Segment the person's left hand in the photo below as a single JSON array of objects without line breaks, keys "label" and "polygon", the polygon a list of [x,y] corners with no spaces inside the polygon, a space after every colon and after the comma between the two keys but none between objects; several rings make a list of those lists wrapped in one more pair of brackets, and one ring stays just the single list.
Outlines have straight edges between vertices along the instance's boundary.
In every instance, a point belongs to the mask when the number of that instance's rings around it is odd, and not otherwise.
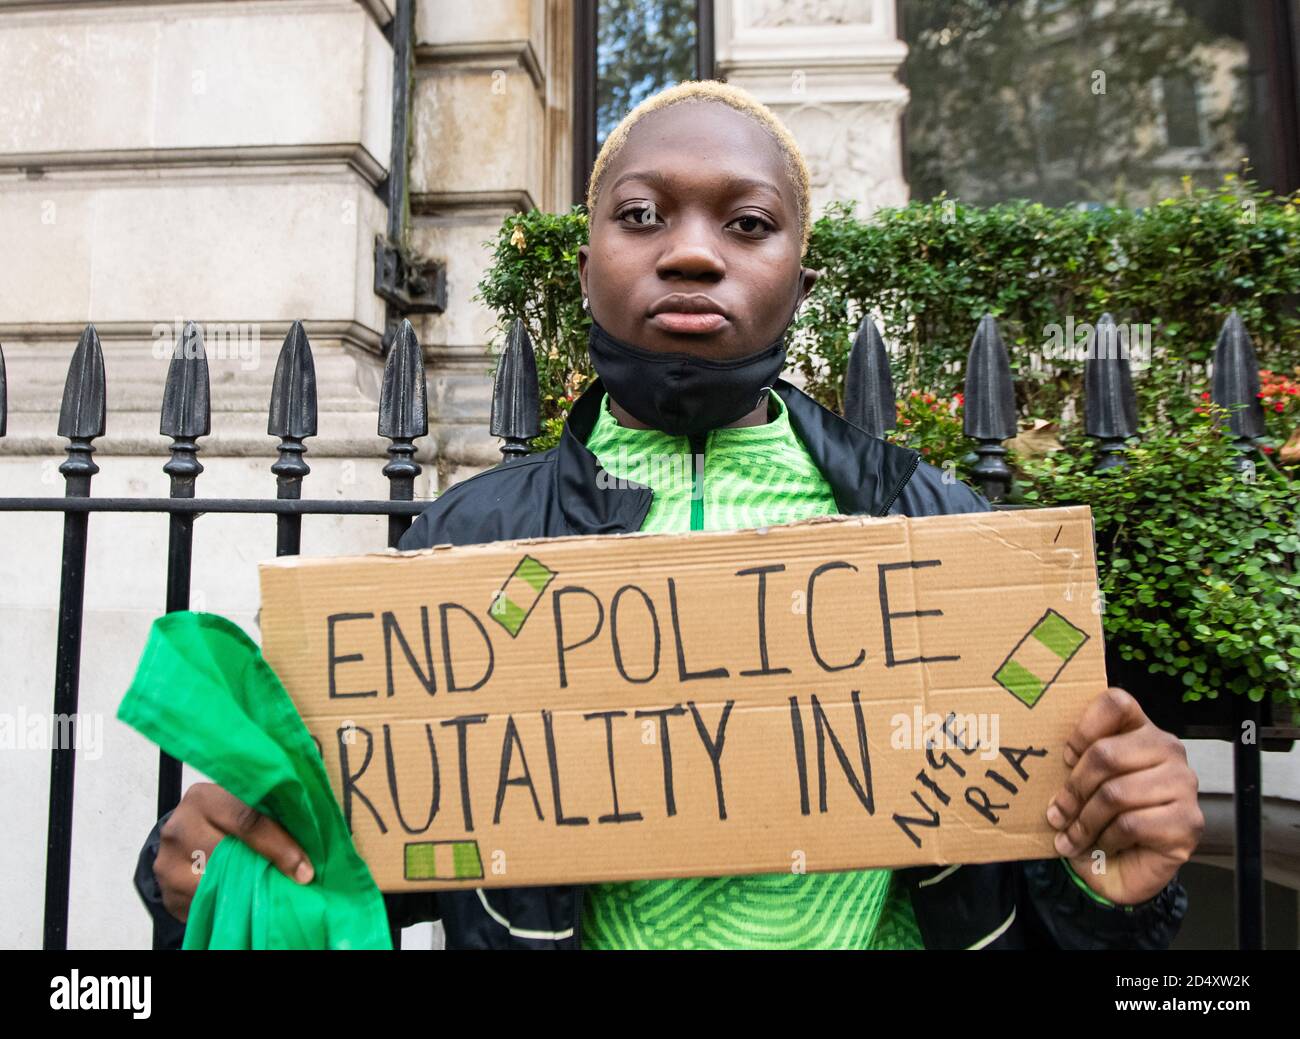
[{"label": "person's left hand", "polygon": [[[1194,852],[1204,828],[1204,818],[1197,801],[1198,779],[1189,766],[1181,739],[1153,725],[1131,693],[1112,686],[1090,703],[1062,753],[1071,774],[1046,811],[1048,822],[1057,830],[1056,849],[1093,891],[1117,904],[1137,904],[1157,895]],[[1105,853],[1095,870],[1094,847]]]}]

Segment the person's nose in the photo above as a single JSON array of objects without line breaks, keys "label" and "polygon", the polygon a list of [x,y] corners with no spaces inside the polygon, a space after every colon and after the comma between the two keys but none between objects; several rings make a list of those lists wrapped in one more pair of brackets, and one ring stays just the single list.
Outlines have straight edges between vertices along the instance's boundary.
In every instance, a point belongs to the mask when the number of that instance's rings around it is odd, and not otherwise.
[{"label": "person's nose", "polygon": [[669,230],[663,250],[656,265],[658,275],[665,279],[717,281],[725,274],[726,266],[719,249],[718,231],[711,221],[700,215],[683,217]]}]

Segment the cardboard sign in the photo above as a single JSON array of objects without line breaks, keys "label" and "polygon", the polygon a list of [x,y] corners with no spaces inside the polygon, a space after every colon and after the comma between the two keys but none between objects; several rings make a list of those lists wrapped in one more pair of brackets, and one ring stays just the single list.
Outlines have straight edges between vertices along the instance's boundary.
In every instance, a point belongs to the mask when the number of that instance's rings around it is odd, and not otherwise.
[{"label": "cardboard sign", "polygon": [[261,566],[263,648],[316,740],[358,848],[384,891],[509,886],[994,861],[1055,856],[1044,809],[1066,775],[1061,749],[1087,704],[1107,687],[1090,509],[1079,507],[921,518],[822,517],[784,526],[718,533],[613,535],[530,540],[336,559],[282,558]]}]

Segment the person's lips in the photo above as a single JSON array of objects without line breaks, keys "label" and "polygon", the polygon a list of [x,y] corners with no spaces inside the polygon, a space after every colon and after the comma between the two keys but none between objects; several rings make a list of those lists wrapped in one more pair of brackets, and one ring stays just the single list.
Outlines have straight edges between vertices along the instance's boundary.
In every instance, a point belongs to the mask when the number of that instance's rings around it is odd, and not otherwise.
[{"label": "person's lips", "polygon": [[651,323],[668,332],[683,334],[706,334],[716,331],[726,324],[727,320],[723,315],[715,313],[697,313],[666,311],[654,315],[651,319]]},{"label": "person's lips", "polygon": [[681,334],[707,334],[717,331],[729,320],[723,308],[709,296],[701,294],[672,294],[657,301],[650,309],[651,323],[667,332]]}]

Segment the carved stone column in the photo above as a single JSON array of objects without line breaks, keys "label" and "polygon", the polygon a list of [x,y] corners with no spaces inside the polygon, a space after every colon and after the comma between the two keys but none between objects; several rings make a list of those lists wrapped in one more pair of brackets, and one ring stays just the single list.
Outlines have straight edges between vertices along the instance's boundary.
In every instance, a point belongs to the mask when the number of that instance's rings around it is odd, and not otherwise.
[{"label": "carved stone column", "polygon": [[716,7],[717,75],[752,92],[784,120],[802,147],[810,168],[815,216],[832,200],[858,200],[858,213],[864,215],[881,206],[903,204],[909,197],[902,171],[900,122],[909,94],[895,76],[907,50],[897,34],[894,0],[719,0]]},{"label": "carved stone column", "polygon": [[491,260],[490,243],[507,216],[534,208],[562,213],[570,207],[572,32],[571,0],[523,0],[513,3],[451,5],[422,0],[417,5],[416,79],[413,91],[411,185],[412,243],[418,255],[443,259],[447,266],[448,306],[445,313],[421,317],[416,327],[427,354],[431,432],[436,444],[436,488],[440,490],[500,461],[499,440],[489,435],[492,357],[488,345],[496,316],[472,297]]}]

